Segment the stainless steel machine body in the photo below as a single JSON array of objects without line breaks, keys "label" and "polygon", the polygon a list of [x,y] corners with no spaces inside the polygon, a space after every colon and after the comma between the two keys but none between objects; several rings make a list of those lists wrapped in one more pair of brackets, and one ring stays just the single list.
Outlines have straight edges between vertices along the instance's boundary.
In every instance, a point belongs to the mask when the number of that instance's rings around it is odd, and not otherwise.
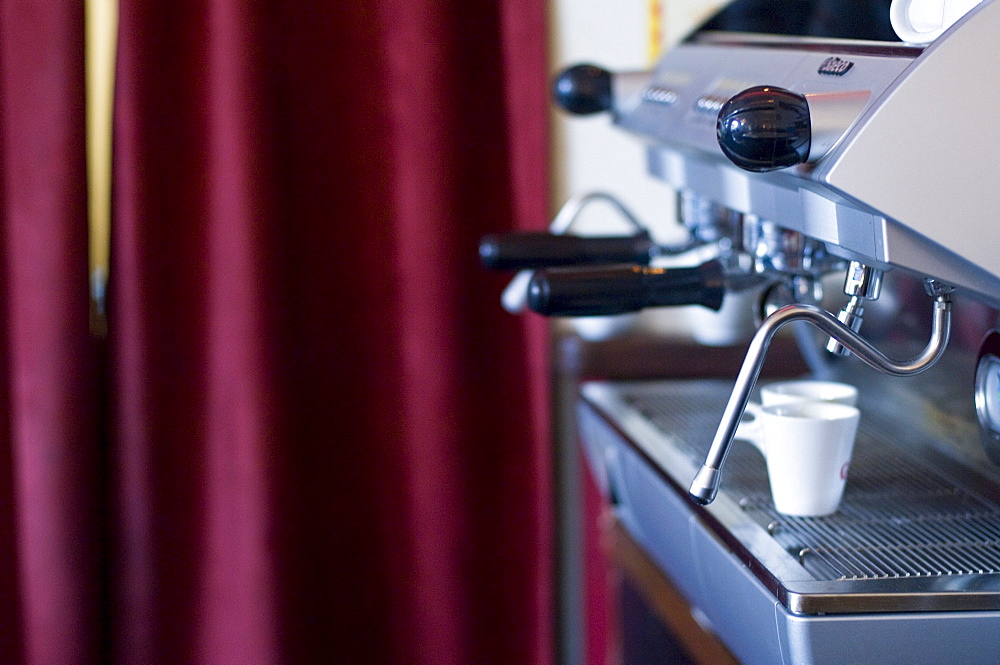
[{"label": "stainless steel machine body", "polygon": [[[999,211],[1000,126],[990,115],[1000,102],[995,63],[1000,62],[1000,2],[986,0],[927,47],[894,42],[701,30],[665,55],[652,72],[612,75],[608,105],[616,124],[647,144],[649,171],[681,192],[681,210],[712,210],[684,221],[696,239],[718,246],[729,292],[765,284],[764,321],[737,382],[712,380],[585,384],[578,419],[589,466],[624,524],[740,659],[749,663],[993,663],[1000,649],[1000,398],[1000,246],[991,218]],[[784,316],[820,326],[824,335],[797,332],[800,346],[815,375],[858,385],[862,422],[843,504],[834,516],[791,519],[773,511],[761,455],[732,436],[767,351],[767,341]],[[817,292],[824,275],[846,271],[844,307],[838,317],[826,310],[832,294]],[[773,120],[804,115],[804,135],[790,122],[773,133]],[[750,144],[766,129],[776,150]],[[708,468],[714,487],[699,492],[699,480]],[[767,112],[744,122],[766,102]]]},{"label": "stainless steel machine body", "polygon": [[[719,493],[712,505],[697,507],[686,498],[686,485],[706,451],[712,428],[731,387],[726,380],[586,384],[578,416],[589,465],[626,528],[664,570],[698,613],[743,663],[993,663],[1000,647],[1000,481],[981,451],[951,450],[951,444],[976,432],[955,432],[956,417],[931,410],[912,390],[887,401],[882,384],[862,387],[865,403],[887,407],[862,409],[862,425],[844,499],[837,514],[821,518],[793,518],[775,512],[771,503],[765,466],[755,448],[737,440]],[[906,426],[900,426],[899,409],[907,409]]]},{"label": "stainless steel machine body", "polygon": [[[1000,191],[987,176],[1000,162],[1000,154],[990,152],[999,131],[990,115],[1000,102],[1000,86],[994,84],[1000,52],[994,29],[1000,24],[1000,7],[989,1],[975,9],[945,35],[926,48],[892,43],[703,32],[665,54],[653,72],[617,77],[613,111],[617,125],[649,142],[649,170],[679,190],[691,191],[726,208],[758,217],[823,242],[831,253],[883,269],[902,269],[968,290],[994,306],[1000,305],[1000,235],[990,232],[990,219],[1000,204]],[[718,145],[717,124],[721,105],[741,91],[756,85],[778,86],[803,95],[825,97],[821,128],[813,117],[813,144],[808,163],[765,173],[749,173],[727,161]],[[842,69],[830,74],[831,63],[839,63]]]}]

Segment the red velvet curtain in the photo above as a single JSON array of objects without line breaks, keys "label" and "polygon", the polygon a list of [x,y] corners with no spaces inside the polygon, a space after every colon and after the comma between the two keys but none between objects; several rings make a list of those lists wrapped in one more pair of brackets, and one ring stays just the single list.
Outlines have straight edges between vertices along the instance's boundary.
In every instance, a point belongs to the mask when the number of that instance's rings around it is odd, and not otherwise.
[{"label": "red velvet curtain", "polygon": [[103,530],[96,347],[88,331],[87,246],[82,8],[70,2],[0,2],[0,663],[97,663],[103,635],[101,542]]},{"label": "red velvet curtain", "polygon": [[2,35],[3,282],[0,442],[12,462],[0,465],[0,529],[0,605],[3,616],[3,663],[539,663],[551,661],[549,478],[544,367],[544,329],[502,313],[497,298],[503,279],[479,269],[475,244],[482,233],[546,223],[546,76],[543,8],[531,0],[320,2],[122,0],[115,129],[114,222],[108,341],[100,357],[87,337],[80,8],[72,3],[2,1]]}]

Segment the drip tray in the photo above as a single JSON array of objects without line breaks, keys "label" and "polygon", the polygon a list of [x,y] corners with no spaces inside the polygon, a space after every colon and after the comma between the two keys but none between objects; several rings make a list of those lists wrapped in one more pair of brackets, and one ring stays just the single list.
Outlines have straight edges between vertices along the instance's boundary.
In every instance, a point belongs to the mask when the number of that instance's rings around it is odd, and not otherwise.
[{"label": "drip tray", "polygon": [[[722,485],[717,500],[707,507],[689,506],[793,613],[833,613],[1000,609],[1000,480],[976,461],[962,459],[928,431],[935,419],[918,410],[901,419],[898,413],[883,413],[864,407],[849,478],[839,511],[831,516],[816,518],[791,517],[776,512],[771,502],[764,459],[751,444],[736,440],[724,465]],[[730,382],[700,380],[645,383],[595,383],[584,386],[584,400],[615,428],[675,491],[686,498],[686,488],[706,455],[732,387]]]}]

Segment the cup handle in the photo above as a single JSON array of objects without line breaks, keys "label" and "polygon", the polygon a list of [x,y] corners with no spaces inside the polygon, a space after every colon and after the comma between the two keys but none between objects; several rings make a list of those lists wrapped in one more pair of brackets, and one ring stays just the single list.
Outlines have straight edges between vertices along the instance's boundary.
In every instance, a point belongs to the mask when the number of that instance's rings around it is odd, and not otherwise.
[{"label": "cup handle", "polygon": [[[910,10],[913,0],[893,0],[889,10],[890,21],[894,30],[903,41],[920,44],[930,43],[978,4],[980,0],[937,0],[937,7],[928,2],[926,7],[921,7],[927,16],[940,16],[939,22],[922,25],[911,19]],[[932,12],[935,8],[939,10],[939,15]]]},{"label": "cup handle", "polygon": [[945,19],[949,27],[963,17],[982,2],[980,0],[951,0],[945,4]]},{"label": "cup handle", "polygon": [[753,417],[749,421],[741,419],[734,434],[734,438],[748,441],[752,444],[766,457],[766,451],[764,445],[764,440],[761,423],[762,405],[754,402],[748,402],[744,414]]},{"label": "cup handle", "polygon": [[910,20],[909,11],[911,0],[892,0],[889,12],[890,18],[890,22],[894,30],[901,39],[906,42],[917,43],[928,43],[934,39],[935,35],[931,32],[926,32],[918,31]]}]

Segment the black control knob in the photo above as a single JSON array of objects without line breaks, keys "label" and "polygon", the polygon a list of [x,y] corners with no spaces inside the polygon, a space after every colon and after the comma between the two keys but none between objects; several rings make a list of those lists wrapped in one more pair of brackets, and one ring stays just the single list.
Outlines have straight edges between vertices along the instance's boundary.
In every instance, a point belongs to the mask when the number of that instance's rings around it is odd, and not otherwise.
[{"label": "black control knob", "polygon": [[811,142],[811,126],[809,104],[804,96],[784,89],[771,86],[758,86],[742,91],[726,102],[719,112],[717,123],[717,138],[723,153],[738,166],[748,171],[761,172],[785,168],[806,162],[809,155]]},{"label": "black control knob", "polygon": [[556,104],[568,112],[579,115],[588,115],[607,111],[612,108],[612,77],[611,72],[591,64],[578,64],[567,69],[557,76],[553,84],[553,94]]}]

